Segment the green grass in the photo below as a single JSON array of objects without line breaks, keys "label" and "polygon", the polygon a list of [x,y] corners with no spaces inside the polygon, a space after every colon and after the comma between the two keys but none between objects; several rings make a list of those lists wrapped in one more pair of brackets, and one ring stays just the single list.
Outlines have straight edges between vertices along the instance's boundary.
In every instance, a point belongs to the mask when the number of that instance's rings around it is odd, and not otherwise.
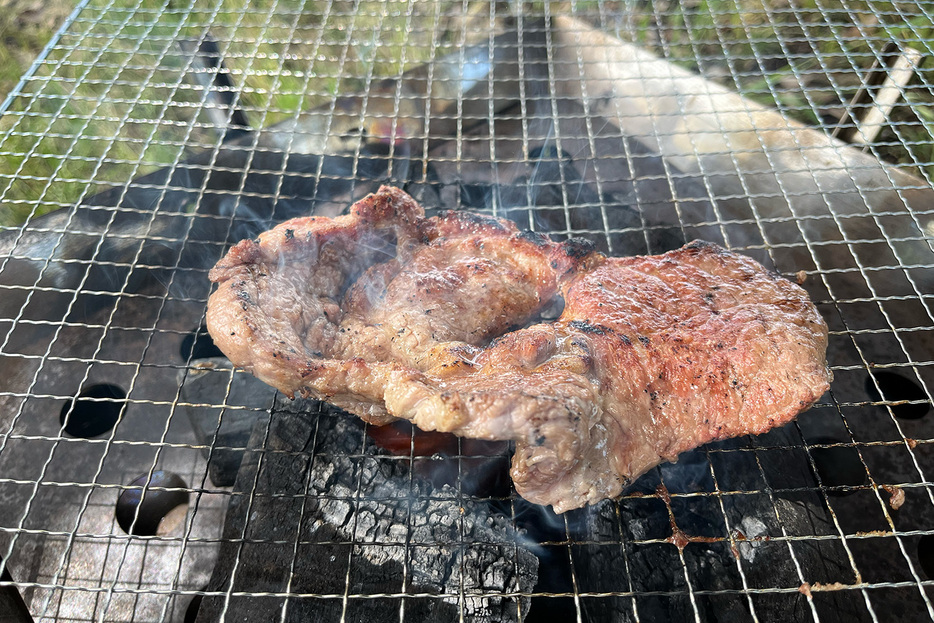
[{"label": "green grass", "polygon": [[198,40],[207,28],[224,49],[225,63],[242,89],[240,103],[254,125],[268,126],[332,99],[334,93],[361,92],[370,78],[393,75],[428,60],[433,28],[446,29],[441,11],[455,4],[388,2],[333,2],[293,0],[238,2],[195,0],[191,3],[117,0],[111,3],[92,2],[62,36],[0,122],[0,226],[12,226],[42,212],[69,205],[108,186],[179,161],[187,152],[217,143],[217,134],[205,126],[207,117],[195,117],[203,92],[184,70],[188,57],[175,45],[178,40]]},{"label": "green grass", "polygon": [[[934,56],[934,12],[929,2],[892,2],[872,0],[685,0],[680,3],[619,2],[620,8],[638,16],[633,27],[621,28],[629,37],[682,65],[708,75],[756,101],[777,108],[791,118],[830,130],[858,89],[862,80],[888,41],[915,48],[926,57]],[[928,62],[912,81],[907,99],[894,109],[891,123],[875,141],[874,150],[879,157],[934,179],[933,142],[929,118],[934,107],[934,64]],[[678,9],[669,11],[645,10],[664,4]]]},{"label": "green grass", "polygon": [[[269,126],[329,100],[334,94],[364,90],[368,77],[392,76],[428,60],[432,46],[454,45],[465,36],[482,36],[489,14],[489,3],[471,2],[464,16],[462,1],[328,2],[322,0],[93,0],[67,30],[0,121],[0,227],[15,225],[36,214],[68,205],[114,184],[177,162],[191,151],[217,142],[204,117],[195,117],[202,91],[183,70],[187,57],[175,46],[175,40],[201,38],[207,27],[224,48],[225,62],[242,88],[242,104],[254,124]],[[622,2],[572,2],[547,7],[552,15],[574,9],[581,16],[806,123],[818,125],[835,116],[859,85],[858,71],[866,72],[887,40],[897,40],[934,56],[932,10],[912,3],[847,0],[630,0]],[[912,106],[900,105],[876,147],[881,156],[922,172],[934,173],[932,74],[927,69],[916,78],[909,96]],[[23,11],[0,11],[0,87],[6,95],[73,6],[65,1],[30,25]],[[529,14],[544,11],[542,2],[524,5]]]},{"label": "green grass", "polygon": [[0,99],[4,98],[13,88],[37,56],[50,40],[57,29],[76,5],[76,0],[51,0],[47,2],[38,3],[27,0],[0,0]]}]

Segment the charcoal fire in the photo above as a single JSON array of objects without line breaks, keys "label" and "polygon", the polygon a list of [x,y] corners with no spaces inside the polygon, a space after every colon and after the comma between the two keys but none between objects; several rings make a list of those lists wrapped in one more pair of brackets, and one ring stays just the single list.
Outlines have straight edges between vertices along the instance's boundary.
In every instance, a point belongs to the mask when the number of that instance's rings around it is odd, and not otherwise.
[{"label": "charcoal fire", "polygon": [[[254,428],[228,510],[221,550],[208,591],[285,593],[310,596],[257,599],[250,597],[204,597],[197,622],[221,620],[226,612],[234,611],[245,620],[337,620],[344,611],[348,620],[398,621],[400,606],[412,620],[455,620],[462,611],[470,621],[521,621],[530,608],[528,596],[537,582],[538,558],[518,544],[512,522],[484,500],[470,497],[447,485],[436,488],[424,480],[407,476],[407,460],[389,460],[366,442],[361,421],[331,412],[322,403],[282,401]],[[347,589],[353,594],[388,594],[383,600],[360,599],[344,604],[341,598]]]}]

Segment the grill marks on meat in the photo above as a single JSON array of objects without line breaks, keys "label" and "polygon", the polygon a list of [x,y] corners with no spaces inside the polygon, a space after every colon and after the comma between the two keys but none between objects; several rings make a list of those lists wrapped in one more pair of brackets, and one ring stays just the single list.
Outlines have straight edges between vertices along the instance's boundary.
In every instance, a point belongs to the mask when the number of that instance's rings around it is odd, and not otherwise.
[{"label": "grill marks on meat", "polygon": [[[557,243],[539,235],[519,233],[511,223],[458,212],[424,220],[420,208],[401,191],[386,188],[356,204],[348,216],[331,219],[296,219],[235,247],[210,275],[220,285],[208,304],[208,325],[217,345],[235,362],[283,391],[325,398],[375,423],[403,417],[425,430],[439,430],[469,437],[515,441],[512,477],[520,495],[561,512],[619,494],[627,484],[652,467],[702,443],[744,434],[756,434],[788,422],[827,391],[830,377],[825,360],[828,329],[802,289],[743,256],[700,242],[656,257],[606,258],[579,240]],[[529,322],[560,293],[566,308],[558,320],[510,331]]]}]

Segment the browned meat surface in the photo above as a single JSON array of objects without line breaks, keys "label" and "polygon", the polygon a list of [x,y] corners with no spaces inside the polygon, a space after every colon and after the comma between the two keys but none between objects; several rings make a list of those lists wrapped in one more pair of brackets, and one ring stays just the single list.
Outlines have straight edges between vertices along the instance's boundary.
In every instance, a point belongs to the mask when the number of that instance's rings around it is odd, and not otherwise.
[{"label": "browned meat surface", "polygon": [[[419,207],[400,190],[384,189],[356,204],[347,217],[289,220],[254,241],[240,242],[210,274],[220,285],[208,304],[208,326],[217,344],[235,363],[283,391],[324,398],[377,424],[401,417],[423,428],[477,438],[515,441],[512,475],[517,491],[532,502],[552,505],[559,512],[619,494],[628,483],[660,462],[675,460],[679,453],[712,440],[762,432],[789,421],[823,394],[831,377],[825,361],[827,327],[803,290],[747,258],[707,243],[693,243],[658,257],[606,258],[582,242],[556,243],[538,235],[520,233],[509,222],[456,212],[425,220]],[[565,309],[556,322],[526,325],[560,293]]]},{"label": "browned meat surface", "polygon": [[440,218],[424,219],[421,207],[399,189],[385,188],[355,204],[348,215],[334,218],[298,218],[283,223],[253,240],[240,241],[215,267],[209,276],[220,285],[209,301],[207,323],[214,340],[231,361],[284,392],[324,398],[376,424],[394,420],[384,409],[383,392],[389,374],[451,369],[476,356],[491,339],[527,322],[556,296],[559,277],[593,256],[592,246],[582,242],[558,244],[540,235],[519,232],[511,222],[465,213],[450,213]]},{"label": "browned meat surface", "polygon": [[801,288],[768,272],[752,260],[702,242],[660,256],[607,259],[601,266],[573,275],[562,288],[567,304],[558,322],[536,325],[504,335],[476,357],[474,364],[455,376],[410,380],[388,385],[384,397],[391,413],[408,418],[421,428],[489,439],[513,439],[517,445],[511,475],[519,493],[533,502],[553,505],[559,512],[618,494],[629,482],[662,461],[675,460],[679,453],[708,442],[744,434],[757,434],[788,422],[827,391],[830,376],[824,360],[828,330]]}]

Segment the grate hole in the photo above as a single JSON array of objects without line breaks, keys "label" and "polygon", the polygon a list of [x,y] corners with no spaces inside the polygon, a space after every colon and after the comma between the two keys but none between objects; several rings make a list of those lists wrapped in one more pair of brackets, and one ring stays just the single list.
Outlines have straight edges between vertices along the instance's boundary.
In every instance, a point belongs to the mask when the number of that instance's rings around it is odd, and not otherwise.
[{"label": "grate hole", "polygon": [[147,475],[141,475],[128,484],[131,488],[122,492],[117,499],[115,514],[118,525],[128,534],[139,536],[151,536],[172,532],[175,522],[162,522],[170,513],[176,518],[185,516],[173,512],[176,508],[185,507],[179,510],[186,510],[190,493],[186,490],[169,490],[151,489],[155,487],[173,489],[186,489],[187,485],[181,477],[171,472],[163,471],[155,471],[147,481]]},{"label": "grate hole", "polygon": [[[908,401],[917,402],[913,404],[896,404],[890,405],[893,414],[899,419],[912,420],[922,419],[930,410],[930,403],[924,389],[915,381],[900,374],[892,372],[874,372],[872,377],[867,377],[865,383],[867,392],[873,401],[880,401],[895,402]],[[882,396],[873,382],[873,376],[881,390]],[[920,403],[916,401],[925,401]]]},{"label": "grate hole", "polygon": [[[183,623],[195,623],[204,597],[202,594],[196,594],[191,599],[186,609],[183,621]],[[208,587],[204,587],[200,590],[206,591]]]},{"label": "grate hole", "polygon": [[118,386],[111,384],[98,384],[89,387],[79,393],[77,397],[63,405],[60,415],[60,423],[64,428],[65,433],[74,437],[85,438],[92,438],[108,432],[113,429],[118,421],[126,399],[126,393]]},{"label": "grate hole", "polygon": [[934,535],[930,534],[921,537],[918,542],[917,551],[920,564],[924,573],[928,579],[934,579]]},{"label": "grate hole", "polygon": [[19,588],[14,584],[14,580],[9,570],[8,566],[4,564],[4,559],[0,556],[0,566],[4,567],[0,575],[0,581],[8,584],[0,587],[0,621],[13,623],[20,622],[29,622],[33,621]]},{"label": "grate hole", "polygon": [[182,340],[179,353],[183,361],[190,361],[225,356],[215,344],[206,328],[203,324],[200,328],[187,334]]},{"label": "grate hole", "polygon": [[[814,460],[817,472],[824,487],[858,487],[866,485],[868,481],[866,469],[863,464],[855,447],[838,445],[831,447],[811,449],[811,454]],[[839,440],[831,438],[818,438],[813,443],[830,445],[844,443]],[[839,490],[835,491],[828,491],[829,495],[843,496],[853,494],[855,490]]]},{"label": "grate hole", "polygon": [[[532,598],[531,603],[525,623],[562,623],[577,620],[577,610],[573,597],[554,597],[537,595]],[[540,588],[534,590],[539,593]],[[585,617],[584,622],[589,620]]]}]

